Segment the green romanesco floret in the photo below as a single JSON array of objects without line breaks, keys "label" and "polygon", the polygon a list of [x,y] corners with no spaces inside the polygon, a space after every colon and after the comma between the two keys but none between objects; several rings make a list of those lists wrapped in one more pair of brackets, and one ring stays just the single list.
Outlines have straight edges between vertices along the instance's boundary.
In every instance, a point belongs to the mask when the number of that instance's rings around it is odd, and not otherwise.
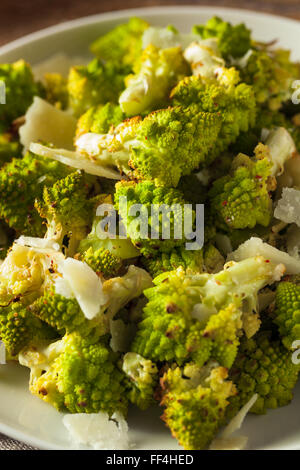
[{"label": "green romanesco floret", "polygon": [[70,69],[68,80],[68,85],[69,101],[75,115],[79,117],[90,108],[99,104],[105,104],[108,102],[118,103],[119,93],[125,88],[124,80],[131,69],[119,63],[109,62],[104,63],[99,59],[94,59],[86,66],[75,66]]},{"label": "green romanesco floret", "polygon": [[158,370],[155,364],[150,360],[144,358],[138,354],[132,352],[128,352],[124,356],[122,364],[122,369],[127,377],[127,395],[130,402],[138,406],[140,409],[145,410],[155,402],[154,398],[155,390],[158,384]]},{"label": "green romanesco floret", "polygon": [[39,96],[43,93],[41,84],[35,82],[30,66],[24,60],[20,60],[11,64],[0,64],[0,82],[4,82],[5,86],[5,95],[6,103],[0,105],[0,127],[7,129],[11,124],[13,120],[21,116],[23,116],[31,104],[34,96]]},{"label": "green romanesco floret", "polygon": [[46,237],[55,240],[62,246],[64,242],[64,238],[68,236],[68,254],[73,255],[76,251],[80,242],[88,233],[92,223],[96,201],[90,198],[89,195],[93,189],[93,179],[89,179],[82,171],[76,171],[59,180],[51,187],[44,187],[43,197],[36,200],[35,205],[40,217],[47,220],[47,228]]},{"label": "green romanesco floret", "polygon": [[257,414],[264,414],[268,408],[276,408],[287,405],[292,400],[293,394],[293,389],[297,381],[299,372],[299,366],[293,364],[291,354],[276,340],[272,340],[269,332],[264,331],[259,333],[253,338],[243,340],[240,347],[239,353],[233,366],[230,372],[230,377],[236,385],[238,392],[237,396],[230,399],[230,405],[228,409],[229,416],[235,415],[238,410],[257,392],[258,398],[250,411]]},{"label": "green romanesco floret", "polygon": [[98,275],[104,278],[109,278],[117,275],[121,268],[123,264],[122,259],[113,254],[110,250],[101,247],[94,251],[92,247],[89,247],[83,254],[81,257],[82,261],[86,262]]},{"label": "green romanesco floret", "polygon": [[119,105],[109,102],[103,105],[99,105],[91,108],[79,118],[77,125],[76,133],[76,137],[89,132],[101,134],[105,134],[108,133],[111,126],[116,126],[124,120],[125,116],[121,109]]},{"label": "green romanesco floret", "polygon": [[236,25],[232,25],[231,23],[223,21],[220,17],[214,16],[204,25],[197,25],[193,27],[193,32],[200,35],[202,39],[213,38],[218,38],[218,48],[221,54],[226,59],[243,57],[251,47],[251,31],[243,23]]},{"label": "green romanesco floret", "polygon": [[241,77],[242,81],[252,86],[254,91],[256,100],[259,105],[266,107],[273,111],[277,110],[281,107],[282,103],[288,100],[291,95],[291,87],[292,83],[297,77],[298,72],[296,65],[291,62],[290,57],[290,52],[286,50],[278,49],[267,50],[265,47],[261,50],[253,50],[247,61],[246,66],[240,69]]},{"label": "green romanesco floret", "polygon": [[232,82],[224,84],[212,81],[205,81],[197,76],[186,77],[172,91],[172,100],[175,105],[186,106],[191,106],[192,102],[200,111],[211,113],[217,113],[221,119],[221,127],[219,133],[218,138],[210,150],[209,156],[205,159],[205,166],[212,161],[229,147],[229,145],[233,144],[241,132],[246,132],[255,124],[256,110],[256,103],[252,87],[243,83],[238,83],[239,79],[234,72]]},{"label": "green romanesco floret", "polygon": [[[173,248],[181,246],[185,243],[186,239],[183,235],[184,223],[182,215],[184,208],[186,218],[190,218],[193,225],[195,215],[191,206],[189,214],[187,205],[184,207],[185,202],[181,193],[178,189],[161,187],[156,187],[152,181],[128,182],[124,180],[116,184],[116,191],[114,196],[115,206],[119,213],[126,228],[127,233],[133,243],[141,252],[145,257],[155,255],[159,252],[169,253]],[[141,205],[142,209],[141,220],[137,220],[132,214],[132,207],[137,204]]]},{"label": "green romanesco floret", "polygon": [[122,383],[123,377],[116,364],[118,358],[109,347],[106,339],[96,340],[92,337],[82,337],[76,332],[66,335],[59,341],[48,346],[36,344],[31,348],[23,351],[18,357],[21,364],[31,369],[30,382],[30,391],[34,394],[61,411],[68,411],[72,413],[96,413],[102,411],[112,415],[116,410],[126,415],[127,403]]},{"label": "green romanesco floret", "polygon": [[21,147],[20,143],[13,138],[12,134],[8,133],[3,133],[5,134],[0,134],[0,167],[7,162],[11,161],[13,158],[21,156]]},{"label": "green romanesco floret", "polygon": [[201,249],[197,250],[188,250],[183,247],[178,247],[167,253],[158,253],[157,255],[148,258],[144,257],[142,258],[142,262],[145,267],[150,273],[152,277],[155,277],[162,273],[174,270],[181,266],[186,270],[188,270],[191,272],[203,272],[203,252]]},{"label": "green romanesco floret", "polygon": [[289,277],[278,284],[276,291],[274,315],[274,323],[278,326],[280,335],[283,343],[288,349],[293,349],[293,342],[299,340],[300,336],[300,287],[299,276]]},{"label": "green romanesco floret", "polygon": [[199,450],[207,448],[217,433],[223,422],[230,398],[236,394],[236,390],[234,384],[229,380],[227,380],[228,372],[226,368],[220,366],[214,362],[210,362],[207,366],[200,368],[192,363],[187,364],[183,369],[175,366],[168,369],[161,380],[162,394],[162,398],[161,405],[165,408],[162,418],[171,431],[172,435],[177,439],[180,445],[186,450]]},{"label": "green romanesco floret", "polygon": [[5,347],[9,354],[14,355],[18,354],[22,349],[29,346],[33,342],[42,339],[55,340],[58,336],[57,331],[35,317],[30,310],[30,305],[26,305],[26,302],[18,300],[22,297],[17,296],[6,304],[2,304],[0,307],[0,340],[4,343]]},{"label": "green romanesco floret", "polygon": [[164,49],[160,49],[151,44],[144,50],[134,67],[134,73],[126,78],[126,87],[120,96],[119,101],[122,111],[129,117],[151,111],[160,107],[166,107],[169,102],[169,94],[172,88],[183,78],[191,72],[188,63],[185,61],[181,47],[176,47]]},{"label": "green romanesco floret", "polygon": [[216,141],[221,128],[221,117],[216,113],[206,113],[198,110],[198,105],[194,104],[186,108],[178,106],[152,112],[143,120],[137,116],[126,121],[105,135],[89,133],[81,136],[76,140],[77,150],[103,165],[111,167],[116,167],[122,172],[130,175],[134,169],[132,176],[138,179],[154,180],[157,185],[170,186],[176,187],[181,176],[190,173],[202,163],[204,163]]},{"label": "green romanesco floret", "polygon": [[68,108],[69,100],[68,87],[68,83],[67,79],[58,73],[46,73],[44,76],[45,95],[45,99],[52,104],[58,108],[64,110]]},{"label": "green romanesco floret", "polygon": [[255,312],[257,308],[257,294],[259,290],[269,283],[273,283],[273,277],[277,271],[276,266],[272,266],[261,257],[247,259],[238,263],[230,263],[224,266],[224,270],[216,274],[195,274],[185,273],[182,268],[161,275],[154,279],[154,287],[143,292],[148,301],[143,311],[142,319],[138,326],[138,330],[132,345],[131,350],[153,361],[176,361],[179,365],[188,360],[195,360],[201,367],[212,355],[217,355],[224,362],[220,365],[231,366],[238,346],[238,338],[242,332],[242,319],[245,312]]},{"label": "green romanesco floret", "polygon": [[221,228],[239,229],[252,228],[259,224],[266,227],[270,224],[273,213],[272,206],[272,200],[269,193],[271,189],[276,189],[276,185],[272,187],[271,175],[272,163],[266,158],[259,160],[252,159],[240,153],[232,162],[231,174],[222,177],[215,181],[209,192],[210,205],[212,213],[215,215],[218,226]]},{"label": "green romanesco floret", "polygon": [[34,207],[34,199],[42,196],[44,186],[50,187],[60,178],[62,178],[69,173],[68,167],[56,161],[53,161],[43,157],[38,157],[29,152],[22,158],[15,158],[10,162],[3,166],[0,171],[0,191],[1,195],[0,208],[0,216],[6,221],[8,225],[19,233],[26,235],[37,236],[41,236],[46,232],[41,218]]},{"label": "green romanesco floret", "polygon": [[104,61],[112,61],[116,63],[121,63],[127,66],[133,67],[133,65],[141,53],[142,49],[142,36],[144,32],[149,26],[147,22],[139,18],[133,17],[129,19],[128,24],[122,24],[117,26],[106,34],[95,40],[90,46],[91,52]]}]

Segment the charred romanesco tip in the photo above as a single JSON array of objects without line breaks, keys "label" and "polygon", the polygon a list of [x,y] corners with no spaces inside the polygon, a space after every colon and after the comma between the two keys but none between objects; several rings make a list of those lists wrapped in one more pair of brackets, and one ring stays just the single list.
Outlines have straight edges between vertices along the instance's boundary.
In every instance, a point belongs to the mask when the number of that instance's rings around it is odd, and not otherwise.
[{"label": "charred romanesco tip", "polygon": [[19,358],[20,362],[31,369],[30,386],[31,392],[54,406],[60,411],[68,411],[72,413],[95,413],[103,411],[112,415],[116,410],[126,414],[127,403],[122,382],[123,378],[122,373],[116,368],[117,357],[111,350],[104,339],[100,341],[90,337],[83,338],[77,332],[64,336],[61,340],[46,347],[38,344],[33,347],[23,351]]},{"label": "charred romanesco tip", "polygon": [[111,126],[116,126],[124,120],[125,116],[121,109],[119,105],[109,102],[104,105],[100,105],[91,108],[79,118],[77,125],[76,136],[78,137],[83,134],[89,132],[101,134],[107,134]]},{"label": "charred romanesco tip", "polygon": [[64,177],[69,171],[66,166],[58,162],[34,155],[29,152],[22,158],[15,158],[10,162],[3,166],[0,171],[0,191],[1,195],[0,208],[0,215],[7,223],[12,228],[19,232],[26,235],[39,236],[43,235],[45,231],[42,220],[34,207],[34,202],[36,197],[41,197],[44,186],[50,187],[60,178]]},{"label": "charred romanesco tip", "polygon": [[183,78],[191,72],[188,63],[185,61],[181,47],[176,47],[164,49],[160,49],[150,44],[143,52],[140,58],[135,65],[134,70],[134,74],[128,76],[126,80],[126,88],[122,93],[119,100],[121,108],[128,117],[151,111],[160,107],[165,107],[169,101],[169,94],[172,88]]},{"label": "charred romanesco tip", "polygon": [[244,339],[241,344],[239,352],[235,362],[230,372],[230,377],[236,385],[238,392],[237,396],[230,399],[230,406],[228,410],[229,415],[233,415],[257,392],[258,398],[250,411],[257,414],[264,414],[268,408],[276,408],[287,405],[291,400],[293,396],[293,389],[297,381],[299,372],[299,366],[293,364],[291,354],[276,340],[272,340],[269,332],[261,332],[251,339]]},{"label": "charred romanesco tip", "polygon": [[162,418],[170,429],[173,435],[186,450],[200,450],[206,448],[212,440],[220,427],[223,423],[227,407],[229,403],[229,399],[237,393],[234,385],[231,381],[227,380],[228,372],[226,368],[219,367],[217,363],[209,363],[206,367],[200,368],[192,363],[188,363],[182,370],[177,367],[168,369],[161,380],[162,394],[162,399],[161,403],[165,408]]},{"label": "charred romanesco tip", "polygon": [[159,254],[149,258],[143,258],[142,260],[143,264],[153,277],[155,277],[162,273],[174,270],[181,266],[186,270],[193,272],[203,272],[203,250],[187,250],[183,247],[179,247],[174,249],[168,253],[159,253]]},{"label": "charred romanesco tip", "polygon": [[243,57],[251,46],[251,31],[243,24],[239,24],[234,26],[228,22],[223,21],[221,18],[215,16],[209,20],[205,25],[198,25],[193,27],[193,32],[200,35],[202,39],[210,38],[212,37],[218,39],[218,48],[222,56],[226,59]]},{"label": "charred romanesco tip", "polygon": [[133,66],[133,65],[140,55],[142,48],[142,36],[144,32],[149,26],[147,22],[138,18],[134,17],[129,20],[127,24],[121,24],[103,36],[100,37],[92,43],[90,49],[96,56],[105,61],[112,61],[126,65]]},{"label": "charred romanesco tip", "polygon": [[45,99],[49,102],[54,105],[59,109],[63,110],[67,108],[69,100],[68,90],[67,83],[68,85],[67,79],[58,73],[46,73],[44,76],[45,95]]},{"label": "charred romanesco tip", "polygon": [[70,104],[76,116],[80,116],[90,108],[99,104],[105,104],[108,102],[117,102],[120,94],[124,87],[124,79],[130,71],[129,68],[119,63],[107,62],[105,63],[98,59],[95,59],[86,66],[76,66],[71,68],[68,79],[68,91]]},{"label": "charred romanesco tip", "polygon": [[0,64],[0,82],[4,82],[5,88],[6,104],[0,106],[0,126],[9,127],[14,119],[24,115],[26,111],[33,101],[33,97],[37,95],[39,96],[43,93],[41,85],[35,82],[30,66],[24,60],[20,60],[11,64]]},{"label": "charred romanesco tip", "polygon": [[293,348],[293,342],[300,339],[300,287],[299,276],[289,280],[285,280],[279,283],[276,290],[275,308],[274,315],[274,321],[278,326],[280,335],[281,335],[283,344],[289,349]]},{"label": "charred romanesco tip", "polygon": [[221,228],[241,229],[252,228],[257,224],[264,226],[269,226],[273,214],[272,207],[272,200],[269,193],[270,189],[269,185],[272,165],[267,158],[256,161],[240,153],[233,161],[232,166],[231,175],[224,176],[214,182],[212,188],[209,193],[211,209],[215,215]]},{"label": "charred romanesco tip", "polygon": [[155,390],[158,384],[158,370],[155,364],[150,360],[144,358],[138,354],[131,352],[127,352],[124,357],[122,364],[122,369],[127,377],[127,395],[130,402],[137,405],[140,409],[145,410],[156,401],[154,399]]},{"label": "charred romanesco tip", "polygon": [[[114,198],[116,208],[119,212],[126,227],[127,233],[131,240],[144,256],[152,256],[160,252],[170,252],[174,247],[183,245],[186,240],[182,235],[183,229],[182,214],[185,202],[182,193],[178,190],[173,188],[157,187],[152,181],[130,182],[122,181],[116,184],[116,190]],[[140,204],[144,211],[146,224],[136,224],[135,219],[130,213],[130,208],[136,204]],[[168,213],[159,212],[159,206],[168,210]],[[190,207],[190,214],[192,221],[194,218],[194,212]],[[185,206],[185,213],[189,209]],[[157,210],[155,214],[155,207]]]}]

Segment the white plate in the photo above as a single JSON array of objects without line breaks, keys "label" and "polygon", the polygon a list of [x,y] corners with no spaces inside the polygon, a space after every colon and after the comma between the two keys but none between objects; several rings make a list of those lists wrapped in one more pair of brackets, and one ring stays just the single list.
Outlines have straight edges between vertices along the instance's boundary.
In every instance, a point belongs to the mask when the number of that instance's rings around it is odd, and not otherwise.
[{"label": "white plate", "polygon": [[[89,43],[101,34],[134,15],[142,17],[154,25],[164,26],[171,23],[183,32],[187,32],[193,24],[206,22],[210,17],[216,14],[233,23],[244,22],[253,30],[254,37],[259,40],[267,40],[279,39],[279,44],[292,50],[294,59],[300,59],[300,47],[297,51],[300,35],[300,23],[292,20],[243,10],[203,7],[163,7],[155,8],[136,9],[93,16],[61,24],[22,38],[0,48],[0,63],[13,61],[22,58],[34,64],[58,52],[64,52],[72,56],[86,55]],[[0,432],[42,449],[71,449],[67,432],[62,424],[61,415],[52,408],[37,398],[32,396],[28,390],[29,371],[16,365],[0,365]],[[242,430],[243,434],[249,436],[249,449],[300,449],[300,383],[294,401],[289,406],[269,412],[264,416],[248,416]],[[137,449],[180,449],[159,418],[161,412],[158,408],[143,412],[129,410],[129,422],[131,438]]]}]

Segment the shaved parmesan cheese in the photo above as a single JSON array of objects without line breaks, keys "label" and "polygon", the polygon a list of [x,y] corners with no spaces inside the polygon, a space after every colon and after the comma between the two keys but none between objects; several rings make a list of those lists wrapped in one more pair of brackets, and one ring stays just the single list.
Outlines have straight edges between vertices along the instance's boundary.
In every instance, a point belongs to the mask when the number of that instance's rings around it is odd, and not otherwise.
[{"label": "shaved parmesan cheese", "polygon": [[286,223],[296,223],[300,228],[300,190],[292,188],[283,188],[282,195],[281,199],[278,202],[274,212],[274,216],[278,219]]},{"label": "shaved parmesan cheese", "polygon": [[80,307],[86,318],[90,320],[94,318],[99,314],[101,306],[105,304],[107,299],[103,292],[101,280],[93,270],[84,262],[71,258],[67,258],[59,264],[58,269],[62,273],[64,280],[68,282],[70,289],[73,293]]},{"label": "shaved parmesan cheese", "polygon": [[185,58],[190,64],[194,75],[199,75],[205,78],[212,79],[216,79],[216,74],[222,72],[222,69],[225,65],[224,60],[218,56],[217,45],[217,38],[211,38],[201,41],[194,42],[188,46],[184,53]]},{"label": "shaved parmesan cheese", "polygon": [[283,174],[279,177],[277,181],[278,183],[278,188],[289,187],[295,186],[296,187],[300,187],[300,154],[294,154],[292,158],[291,158],[286,162],[284,166],[284,170]]},{"label": "shaved parmesan cheese", "polygon": [[241,409],[237,414],[229,423],[225,428],[221,434],[220,437],[213,440],[210,446],[210,450],[241,450],[247,445],[248,438],[244,436],[233,437],[232,434],[241,428],[245,418],[248,413],[257,400],[258,398],[258,394],[254,394],[251,398]]},{"label": "shaved parmesan cheese", "polygon": [[285,128],[281,127],[274,130],[270,131],[266,140],[265,143],[269,148],[270,152],[271,162],[273,163],[272,174],[273,176],[277,176],[282,174],[284,170],[284,166],[285,162],[291,158],[295,154],[296,150],[295,144],[293,139],[288,131]]},{"label": "shaved parmesan cheese", "polygon": [[63,423],[69,432],[71,440],[75,446],[87,446],[92,448],[95,450],[129,450],[129,444],[128,427],[127,423],[122,415],[118,413],[114,413],[110,419],[108,413],[100,412],[98,413],[87,414],[83,413],[65,415],[63,418]]},{"label": "shaved parmesan cheese", "polygon": [[47,147],[37,143],[32,143],[29,148],[30,151],[35,154],[47,157],[48,158],[59,161],[64,164],[78,169],[84,170],[86,173],[107,178],[117,180],[122,178],[119,173],[109,168],[100,165],[100,164],[87,159],[80,154],[76,152],[63,149],[59,149]]},{"label": "shaved parmesan cheese", "polygon": [[169,28],[150,27],[145,30],[142,39],[142,45],[143,49],[150,45],[163,49],[180,46],[184,49],[192,42],[198,40],[199,36],[192,34],[182,34],[175,31]]},{"label": "shaved parmesan cheese", "polygon": [[289,254],[279,250],[276,248],[264,242],[259,238],[255,237],[251,237],[251,238],[239,246],[238,249],[231,253],[228,257],[229,260],[240,261],[255,256],[259,255],[263,256],[266,260],[278,265],[274,274],[274,281],[280,280],[280,279],[284,272],[284,266],[287,274],[295,274],[300,273],[300,260],[292,258]]},{"label": "shaved parmesan cheese", "polygon": [[23,235],[16,239],[15,242],[16,243],[20,245],[35,248],[40,248],[45,250],[50,249],[50,250],[59,251],[60,249],[60,245],[53,240],[52,239],[42,238],[23,236]]},{"label": "shaved parmesan cheese", "polygon": [[74,56],[76,57],[70,57],[63,53],[57,53],[38,63],[32,67],[33,72],[36,80],[43,81],[44,75],[47,73],[58,73],[67,79],[70,68],[77,65],[86,65],[88,61],[86,57]]},{"label": "shaved parmesan cheese", "polygon": [[33,103],[28,109],[25,115],[25,124],[20,127],[19,131],[21,143],[24,147],[26,151],[32,142],[39,141],[44,141],[51,144],[68,149],[73,149],[73,140],[76,128],[76,120],[73,116],[66,112],[58,109],[39,97],[34,97]]}]

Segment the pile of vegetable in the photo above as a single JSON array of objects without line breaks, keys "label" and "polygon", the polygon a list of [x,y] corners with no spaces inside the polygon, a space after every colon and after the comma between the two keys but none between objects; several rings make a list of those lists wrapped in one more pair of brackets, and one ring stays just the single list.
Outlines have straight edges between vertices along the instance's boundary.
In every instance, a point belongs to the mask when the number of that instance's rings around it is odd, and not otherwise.
[{"label": "pile of vegetable", "polygon": [[[71,66],[68,76],[51,69],[38,80],[36,70],[23,61],[0,65],[0,78],[6,85],[6,104],[0,106],[0,335],[8,358],[30,368],[30,392],[65,414],[97,414],[104,428],[118,421],[118,446],[123,446],[119,435],[127,432],[126,417],[130,403],[142,410],[160,405],[165,426],[185,449],[203,449],[220,445],[216,435],[241,412],[263,413],[291,402],[300,367],[292,358],[300,328],[300,107],[291,103],[294,81],[300,78],[300,65],[291,61],[290,52],[255,40],[244,24],[234,26],[215,17],[203,25],[196,25],[189,34],[181,34],[172,26],[158,29],[135,17],[92,42],[90,50],[96,57],[88,64]],[[195,204],[205,204],[204,246],[198,250],[188,250],[185,237],[177,238],[172,230],[168,240],[149,214],[146,238],[133,229],[131,208],[137,203],[149,209],[152,204],[191,205],[191,217],[195,224]],[[110,239],[104,215],[96,209],[104,204],[117,210],[127,230],[127,238],[119,234]],[[120,202],[126,196],[127,208]]]}]

